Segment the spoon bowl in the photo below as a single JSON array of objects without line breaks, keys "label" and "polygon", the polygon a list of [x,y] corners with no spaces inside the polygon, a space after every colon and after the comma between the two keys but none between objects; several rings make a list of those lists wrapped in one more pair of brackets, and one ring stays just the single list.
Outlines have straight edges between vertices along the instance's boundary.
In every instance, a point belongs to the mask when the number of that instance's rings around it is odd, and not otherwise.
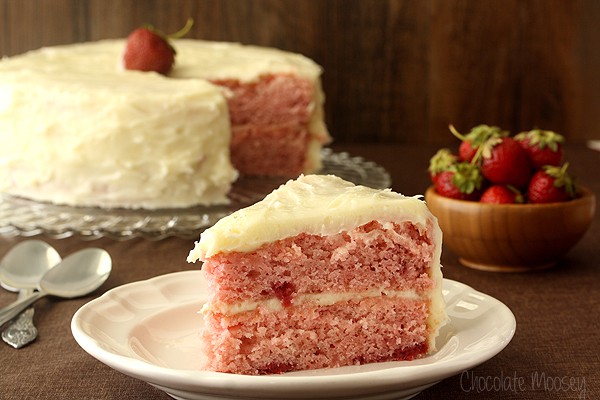
[{"label": "spoon bowl", "polygon": [[96,248],[89,248],[77,252],[67,257],[44,274],[38,285],[39,290],[28,297],[17,301],[0,310],[0,326],[9,321],[37,300],[47,295],[65,298],[73,298],[87,295],[101,286],[108,278],[112,269],[112,261],[110,256],[105,250]]},{"label": "spoon bowl", "polygon": [[0,285],[6,289],[12,291],[17,291],[20,289],[36,289],[41,279],[48,270],[61,261],[59,253],[51,246],[40,240],[28,240],[15,245],[3,258],[0,262]]},{"label": "spoon bowl", "polygon": [[110,255],[105,250],[94,248],[89,248],[77,252],[67,257],[60,263],[46,273],[39,282],[39,289],[47,294],[63,298],[73,298],[85,295],[95,290],[105,282],[111,272],[112,266]]}]

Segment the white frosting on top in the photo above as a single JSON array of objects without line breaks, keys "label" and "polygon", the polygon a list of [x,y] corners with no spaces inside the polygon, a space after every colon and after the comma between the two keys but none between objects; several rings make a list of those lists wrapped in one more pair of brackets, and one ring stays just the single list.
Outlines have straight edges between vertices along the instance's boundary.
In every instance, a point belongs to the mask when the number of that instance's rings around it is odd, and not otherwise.
[{"label": "white frosting on top", "polygon": [[[168,78],[203,79],[213,80],[224,79],[236,79],[242,82],[256,81],[262,76],[269,74],[287,73],[301,76],[311,81],[318,81],[322,71],[320,67],[310,59],[299,54],[287,52],[272,48],[244,45],[238,43],[205,41],[189,39],[179,39],[172,42],[176,52],[175,64]],[[124,69],[121,63],[123,52],[125,48],[125,39],[110,39],[43,48],[25,53],[21,55],[4,59],[2,68],[5,72],[10,69],[17,70],[23,68],[31,69],[68,80],[73,80],[73,74],[79,79],[93,80],[103,75],[128,74],[132,72]]]},{"label": "white frosting on top", "polygon": [[237,43],[205,41],[186,39],[181,39],[174,42],[174,46],[177,50],[175,67],[170,74],[171,77],[180,78],[195,78],[200,77],[211,80],[228,79],[234,77],[242,82],[256,81],[262,76],[270,74],[291,74],[300,76],[314,82],[318,81],[322,72],[321,67],[305,56],[272,48],[247,45]]},{"label": "white frosting on top", "polygon": [[[125,40],[117,39],[45,48],[0,60],[0,190],[11,194],[64,204],[109,207],[185,207],[196,204],[222,204],[228,201],[226,195],[237,175],[229,160],[230,125],[224,90],[205,81],[205,79],[236,79],[243,82],[254,81],[264,74],[291,73],[305,77],[315,83],[314,113],[310,124],[315,143],[321,142],[326,131],[322,118],[323,98],[319,83],[320,67],[303,56],[273,49],[185,39],[175,41],[176,63],[169,78],[153,73],[124,70],[121,63]],[[319,146],[311,146],[310,160],[319,152]]]},{"label": "white frosting on top", "polygon": [[218,253],[235,251],[244,252],[255,250],[263,244],[302,233],[324,235],[334,234],[360,226],[373,220],[384,221],[410,221],[424,229],[428,219],[431,215],[424,202],[417,197],[408,197],[391,191],[391,189],[381,190],[355,185],[336,176],[306,175],[294,180],[289,181],[265,197],[262,201],[234,213],[222,219],[201,234],[200,240],[190,254],[187,261],[208,258]]}]

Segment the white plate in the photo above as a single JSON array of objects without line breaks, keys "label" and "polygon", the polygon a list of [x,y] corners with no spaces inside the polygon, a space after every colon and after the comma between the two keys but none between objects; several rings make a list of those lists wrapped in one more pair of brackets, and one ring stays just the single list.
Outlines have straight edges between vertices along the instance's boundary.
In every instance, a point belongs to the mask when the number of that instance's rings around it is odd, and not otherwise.
[{"label": "white plate", "polygon": [[72,319],[71,328],[75,339],[83,349],[103,363],[127,375],[146,381],[178,399],[302,399],[388,399],[409,398],[440,381],[484,362],[499,353],[510,341],[514,334],[516,326],[514,315],[504,304],[459,282],[445,279],[443,289],[450,321],[441,331],[437,341],[438,352],[428,357],[410,362],[391,362],[262,376],[247,376],[213,372],[201,370],[199,331],[203,322],[198,312],[207,296],[206,285],[199,271],[188,271],[165,275],[115,288],[80,308]]}]

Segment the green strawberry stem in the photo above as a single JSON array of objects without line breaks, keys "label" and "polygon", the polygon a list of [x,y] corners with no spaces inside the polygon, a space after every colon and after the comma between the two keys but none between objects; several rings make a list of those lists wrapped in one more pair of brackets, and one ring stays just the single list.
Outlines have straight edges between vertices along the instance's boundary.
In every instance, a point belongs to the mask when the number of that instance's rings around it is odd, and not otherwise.
[{"label": "green strawberry stem", "polygon": [[476,152],[471,161],[471,164],[476,164],[480,162],[480,158],[490,158],[492,150],[494,147],[502,142],[503,138],[499,136],[491,136],[484,142],[478,146]]},{"label": "green strawberry stem", "polygon": [[519,203],[524,203],[525,201],[524,197],[520,190],[519,190],[515,187],[511,185],[506,185],[506,186],[511,192],[515,194],[515,203],[521,204]]},{"label": "green strawberry stem", "polygon": [[167,35],[167,38],[172,39],[176,39],[181,38],[189,33],[194,23],[194,22],[193,18],[188,18],[186,22],[185,26],[178,31],[174,33]]},{"label": "green strawberry stem", "polygon": [[457,131],[455,127],[451,124],[449,125],[449,129],[453,135],[462,141],[466,141],[467,139],[466,137]]},{"label": "green strawberry stem", "polygon": [[509,135],[509,133],[496,126],[491,126],[483,124],[473,127],[468,133],[464,135],[457,131],[454,126],[450,123],[449,128],[453,135],[463,142],[469,142],[473,148],[480,146],[487,142],[490,138],[499,137],[504,137]]},{"label": "green strawberry stem", "polygon": [[567,172],[569,166],[569,162],[565,162],[562,167],[554,166],[544,166],[543,168],[544,172],[555,179],[554,186],[558,188],[564,188],[567,194],[572,198],[576,197],[577,193],[577,187],[574,180]]}]

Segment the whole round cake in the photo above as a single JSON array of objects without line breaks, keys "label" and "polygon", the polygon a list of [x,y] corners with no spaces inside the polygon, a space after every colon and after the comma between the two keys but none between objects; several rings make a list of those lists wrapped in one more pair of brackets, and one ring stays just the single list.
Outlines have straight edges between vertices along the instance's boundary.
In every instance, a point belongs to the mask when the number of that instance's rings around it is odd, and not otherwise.
[{"label": "whole round cake", "polygon": [[65,205],[136,208],[167,208],[228,203],[227,193],[239,175],[294,176],[320,168],[320,149],[329,139],[323,119],[323,95],[320,82],[321,68],[307,57],[274,49],[230,43],[180,39],[172,43],[176,51],[176,63],[167,76],[156,73],[126,70],[121,63],[126,40],[109,40],[45,48],[0,60],[0,191],[16,196]]}]

